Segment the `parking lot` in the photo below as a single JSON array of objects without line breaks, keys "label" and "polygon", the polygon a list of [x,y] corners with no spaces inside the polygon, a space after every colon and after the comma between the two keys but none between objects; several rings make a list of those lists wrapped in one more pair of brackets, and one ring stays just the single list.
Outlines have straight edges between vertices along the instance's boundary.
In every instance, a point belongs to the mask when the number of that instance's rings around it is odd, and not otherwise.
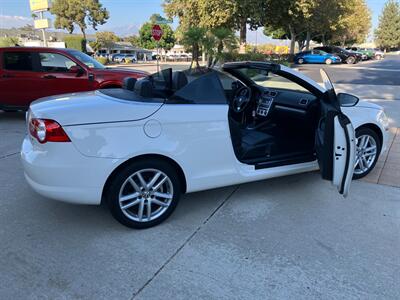
[{"label": "parking lot", "polygon": [[[34,193],[25,182],[19,157],[20,146],[26,131],[23,113],[0,113],[0,282],[1,299],[204,299],[208,298],[233,299],[400,299],[400,255],[400,190],[395,184],[380,181],[382,171],[375,180],[353,182],[349,198],[343,199],[329,183],[321,180],[319,173],[310,173],[203,192],[185,195],[173,216],[160,226],[146,230],[130,230],[118,224],[104,207],[78,206],[48,200]],[[349,66],[328,66],[329,71],[339,90],[351,92],[385,107],[390,118],[393,136],[400,125],[400,100],[399,83],[400,57],[392,56],[383,61]],[[317,80],[318,67],[306,65],[300,70]],[[393,178],[400,178],[398,159],[388,163]],[[392,142],[393,149],[400,149],[395,138]],[[148,65],[142,69],[149,70],[155,67]]]}]

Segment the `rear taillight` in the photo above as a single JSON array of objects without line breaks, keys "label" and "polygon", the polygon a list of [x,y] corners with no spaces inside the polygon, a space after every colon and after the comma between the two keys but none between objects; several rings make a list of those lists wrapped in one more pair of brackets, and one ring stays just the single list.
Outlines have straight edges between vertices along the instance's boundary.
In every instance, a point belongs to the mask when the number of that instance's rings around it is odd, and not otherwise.
[{"label": "rear taillight", "polygon": [[44,119],[32,118],[29,122],[29,130],[31,135],[38,140],[38,142],[43,144],[47,142],[71,142],[68,136],[63,129],[60,124],[53,120],[48,119]]}]

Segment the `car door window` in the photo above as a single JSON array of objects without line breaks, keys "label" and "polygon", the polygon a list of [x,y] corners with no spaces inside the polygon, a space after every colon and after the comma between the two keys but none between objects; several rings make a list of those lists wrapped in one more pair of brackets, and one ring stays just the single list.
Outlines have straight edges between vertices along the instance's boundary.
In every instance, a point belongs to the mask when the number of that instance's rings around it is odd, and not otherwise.
[{"label": "car door window", "polygon": [[210,71],[206,73],[194,74],[189,74],[189,83],[179,90],[169,99],[179,102],[191,104],[227,104],[227,100],[225,92],[216,71]]},{"label": "car door window", "polygon": [[68,72],[71,67],[77,65],[75,62],[63,55],[62,55],[55,53],[41,53],[39,54],[40,58],[41,70],[47,72]]},{"label": "car door window", "polygon": [[28,52],[5,52],[3,56],[4,58],[4,69],[14,71],[33,71],[33,62],[32,53]]}]

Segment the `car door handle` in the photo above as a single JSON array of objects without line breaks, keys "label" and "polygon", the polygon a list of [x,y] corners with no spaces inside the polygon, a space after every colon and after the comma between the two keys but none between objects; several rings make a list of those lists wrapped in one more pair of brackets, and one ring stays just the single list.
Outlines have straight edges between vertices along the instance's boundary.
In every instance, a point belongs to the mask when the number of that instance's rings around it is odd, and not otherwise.
[{"label": "car door handle", "polygon": [[56,79],[57,77],[53,75],[44,75],[43,78],[46,79]]}]

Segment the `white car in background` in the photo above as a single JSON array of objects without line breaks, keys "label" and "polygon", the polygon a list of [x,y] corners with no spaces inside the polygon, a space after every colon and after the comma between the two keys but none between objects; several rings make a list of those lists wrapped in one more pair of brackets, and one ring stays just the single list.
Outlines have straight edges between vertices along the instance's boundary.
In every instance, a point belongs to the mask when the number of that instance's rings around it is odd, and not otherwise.
[{"label": "white car in background", "polygon": [[174,72],[170,69],[126,85],[127,89],[111,89],[57,96],[36,101],[31,106],[27,116],[29,132],[23,143],[21,153],[26,179],[33,189],[43,196],[72,203],[93,204],[107,203],[114,217],[124,225],[135,228],[145,228],[161,223],[173,212],[181,194],[316,170],[320,170],[323,179],[330,180],[344,196],[348,194],[352,177],[361,178],[372,170],[381,152],[386,148],[388,121],[382,108],[376,105],[359,101],[357,97],[347,94],[336,94],[326,73],[322,72],[325,88],[295,70],[272,63],[258,62],[226,63],[221,70],[202,69],[191,72]]}]

